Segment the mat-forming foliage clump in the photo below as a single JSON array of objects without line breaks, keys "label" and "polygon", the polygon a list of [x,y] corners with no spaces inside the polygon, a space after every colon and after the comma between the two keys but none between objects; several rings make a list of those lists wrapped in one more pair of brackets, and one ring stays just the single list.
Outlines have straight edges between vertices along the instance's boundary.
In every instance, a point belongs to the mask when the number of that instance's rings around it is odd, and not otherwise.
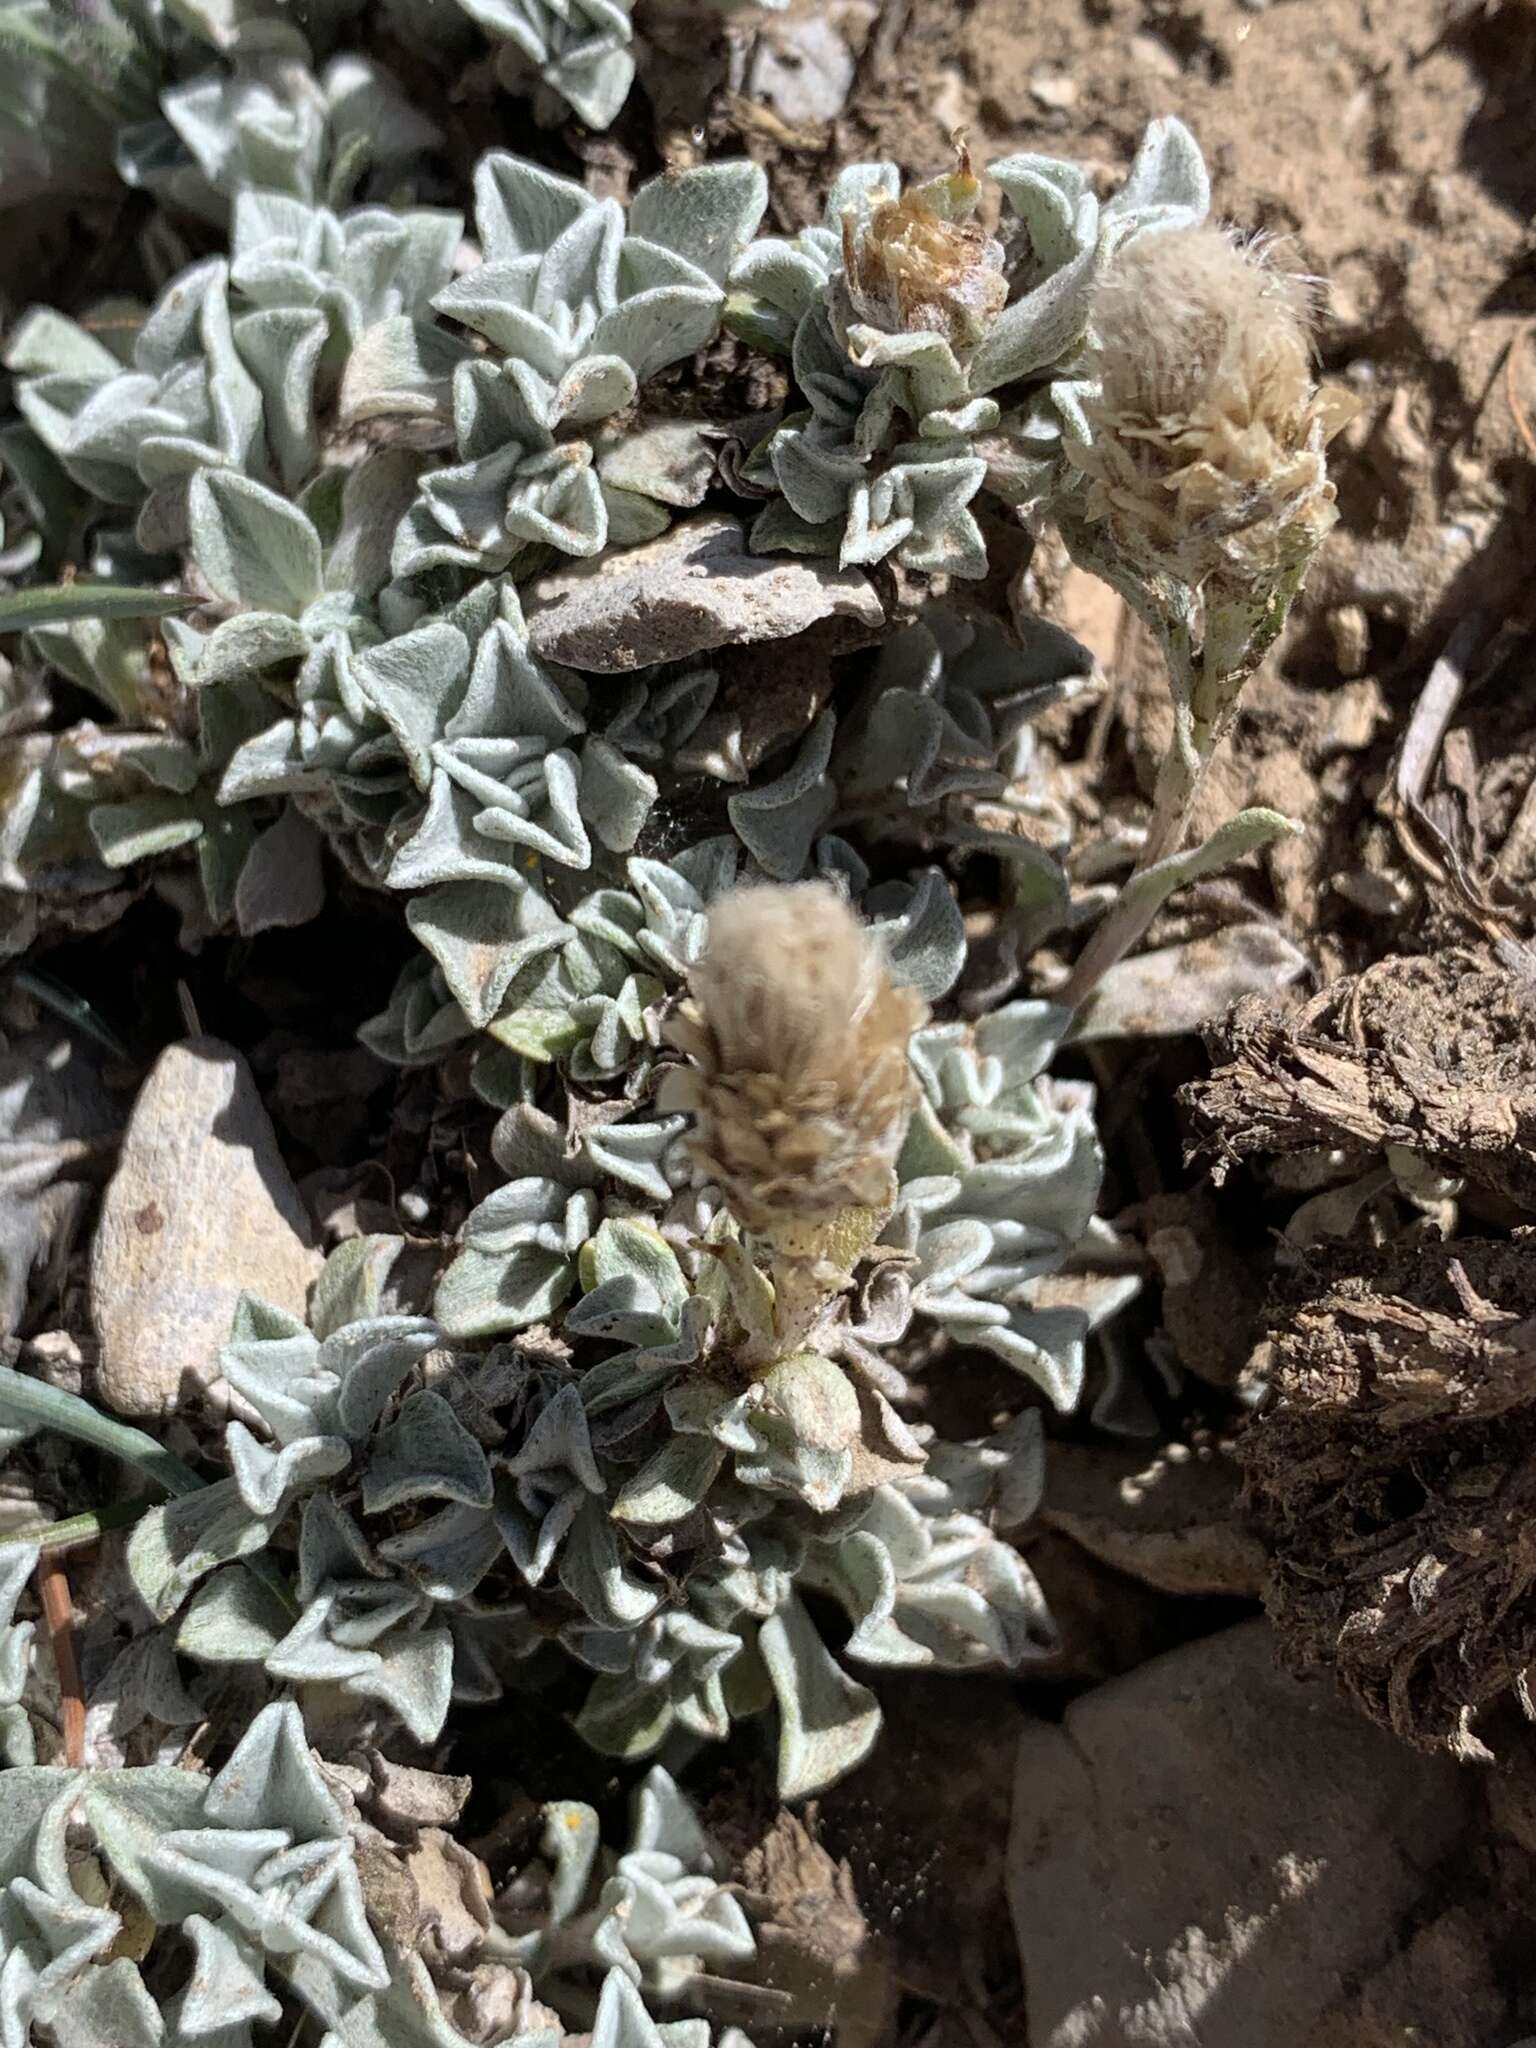
[{"label": "mat-forming foliage clump", "polygon": [[[885,162],[843,170],[816,225],[767,239],[763,171],[730,159],[655,176],[623,204],[506,148],[479,160],[469,215],[443,201],[442,128],[341,37],[345,8],[287,18],[191,3],[103,13],[98,93],[76,107],[46,63],[17,72],[16,106],[74,124],[86,184],[112,171],[223,238],[146,304],[29,310],[5,338],[14,412],[0,430],[5,579],[37,604],[10,670],[0,867],[11,956],[65,914],[105,920],[152,887],[180,910],[185,941],[304,922],[339,871],[398,907],[411,958],[362,1040],[397,1067],[459,1066],[494,1116],[490,1184],[424,1286],[419,1248],[386,1234],[341,1243],[299,1317],[248,1296],[221,1359],[223,1410],[186,1418],[202,1457],[129,1539],[131,1579],[197,1700],[242,1700],[250,1729],[211,1779],[154,1764],[99,1779],[30,1757],[27,1624],[0,1648],[0,1727],[14,1768],[0,1848],[0,2030],[78,2040],[234,2042],[296,1998],[343,2044],[559,2039],[567,2020],[608,2048],[704,2043],[708,2027],[646,2012],[752,1960],[752,1935],[664,1770],[645,1780],[643,1839],[603,1877],[590,1813],[551,1808],[546,1879],[492,1897],[469,1964],[379,1939],[379,1831],[362,1788],[308,1746],[437,1744],[457,1703],[576,1679],[574,1727],[614,1758],[682,1757],[745,1720],[772,1728],[780,1792],[801,1799],[852,1769],[877,1739],[880,1672],[1025,1667],[1055,1645],[1041,1590],[1008,1539],[1039,1491],[1040,1409],[1076,1406],[1090,1330],[1129,1290],[1102,1222],[1092,1088],[1049,1072],[1078,1002],[1176,888],[1287,827],[1256,811],[1181,849],[1193,787],[1333,515],[1322,450],[1338,416],[1311,378],[1307,289],[1209,221],[1206,169],[1179,122],[1155,122],[1118,193],[1103,202],[1079,167],[1028,154],[910,182]],[[1037,726],[1090,679],[1088,655],[1045,622],[987,620],[958,595],[987,570],[989,530],[1050,522],[1151,621],[1167,648],[1177,721],[1148,839],[1124,887],[1072,896],[1068,814],[1046,775]],[[632,72],[630,7],[611,0],[462,0],[515,74],[600,124],[617,110]],[[734,502],[752,622],[652,630],[606,571]],[[1013,959],[1109,903],[1071,981],[1050,998],[981,999],[959,896],[990,895]],[[949,1442],[924,1418],[923,1378],[964,1345],[1018,1374],[1019,1412],[991,1433]],[[766,594],[797,556],[861,618],[778,619]],[[572,594],[603,618],[601,671],[559,660],[547,622]],[[428,59],[469,27],[397,0]],[[192,1977],[158,2012],[166,1928],[191,1945]],[[766,419],[739,396],[777,361],[786,396]],[[17,129],[16,176],[69,182]],[[0,1391],[13,1448],[38,1417]]]}]

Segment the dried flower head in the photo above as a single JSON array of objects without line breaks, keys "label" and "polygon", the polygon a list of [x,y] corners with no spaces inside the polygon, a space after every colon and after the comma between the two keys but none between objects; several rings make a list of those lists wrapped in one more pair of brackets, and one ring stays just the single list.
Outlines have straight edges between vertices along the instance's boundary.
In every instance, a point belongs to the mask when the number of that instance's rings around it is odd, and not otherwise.
[{"label": "dried flower head", "polygon": [[993,323],[1009,297],[1002,246],[973,219],[981,190],[963,146],[956,171],[915,187],[899,198],[878,195],[862,225],[848,212],[842,220],[845,314],[887,333],[934,332],[958,348],[973,346]]},{"label": "dried flower head", "polygon": [[1086,404],[1093,438],[1069,448],[1073,459],[1091,478],[1090,513],[1105,522],[1118,549],[1141,569],[1170,573],[1196,588],[1213,578],[1246,590],[1303,568],[1337,518],[1323,450],[1354,409],[1343,392],[1317,389],[1311,370],[1312,281],[1275,268],[1256,245],[1242,243],[1216,227],[1205,226],[1143,235],[1118,256],[1095,291],[1090,317],[1099,394]]},{"label": "dried flower head", "polygon": [[835,890],[823,883],[747,886],[724,896],[712,909],[706,953],[691,975],[691,995],[668,1024],[668,1037],[692,1062],[666,1077],[661,1104],[691,1112],[696,1122],[690,1145],[697,1170],[720,1186],[740,1223],[772,1242],[853,1206],[879,1207],[893,1198],[894,1166],[914,1101],[907,1042],[926,1012],[914,992],[896,986],[868,933]]}]

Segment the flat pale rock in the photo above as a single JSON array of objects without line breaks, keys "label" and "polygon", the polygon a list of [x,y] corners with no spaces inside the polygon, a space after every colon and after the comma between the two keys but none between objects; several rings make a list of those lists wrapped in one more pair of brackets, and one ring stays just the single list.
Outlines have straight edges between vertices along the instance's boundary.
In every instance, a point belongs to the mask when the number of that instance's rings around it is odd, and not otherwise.
[{"label": "flat pale rock", "polygon": [[1088,998],[1073,1032],[1074,1042],[1173,1037],[1197,1032],[1206,1022],[1225,1013],[1240,998],[1254,993],[1272,997],[1308,972],[1310,964],[1305,954],[1273,925],[1257,920],[1228,925],[1198,938],[1141,953],[1108,969]]},{"label": "flat pale rock", "polygon": [[1171,1652],[1078,1699],[1060,1727],[1033,1723],[1020,1743],[1009,1854],[1009,1891],[1025,1976],[1031,2048],[1294,2048],[1352,1985],[1395,1953],[1404,1923],[1472,1817],[1476,1783],[1453,1762],[1411,1752],[1349,1707],[1326,1681],[1297,1681],[1276,1667],[1270,1626],[1259,1620]]},{"label": "flat pale rock", "polygon": [[873,629],[884,623],[882,603],[864,573],[792,557],[752,555],[742,523],[727,515],[710,515],[678,524],[653,542],[557,571],[533,582],[526,605],[530,643],[543,658],[596,673],[621,673],[734,645],[790,638],[822,620],[839,616]]},{"label": "flat pale rock", "polygon": [[247,1291],[302,1316],[308,1289],[322,1263],[309,1217],[284,1163],[248,1066],[235,1049],[211,1037],[196,1037],[166,1048],[138,1094],[103,1206],[91,1258],[91,1304],[99,1343],[98,1390],[105,1403],[125,1416],[164,1416],[209,1391],[219,1400],[218,1353],[228,1338],[236,1300]]}]

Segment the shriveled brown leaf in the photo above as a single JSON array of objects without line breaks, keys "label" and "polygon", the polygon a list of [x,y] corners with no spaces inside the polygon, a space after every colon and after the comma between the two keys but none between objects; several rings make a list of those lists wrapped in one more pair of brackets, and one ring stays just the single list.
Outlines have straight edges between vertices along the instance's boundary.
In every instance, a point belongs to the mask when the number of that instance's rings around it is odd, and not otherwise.
[{"label": "shriveled brown leaf", "polygon": [[374,1781],[370,1812],[387,1830],[409,1840],[419,1828],[448,1828],[457,1820],[474,1786],[470,1777],[447,1775],[398,1764],[376,1753],[369,1758]]},{"label": "shriveled brown leaf", "polygon": [[779,2019],[822,2019],[836,2013],[839,2040],[871,2048],[883,2038],[894,1994],[888,1962],[866,1924],[847,1861],[833,1858],[799,1817],[782,1809],[771,1829],[743,1856],[740,1869],[745,1904],[751,1913],[759,1948],[761,1981],[786,1998]]}]

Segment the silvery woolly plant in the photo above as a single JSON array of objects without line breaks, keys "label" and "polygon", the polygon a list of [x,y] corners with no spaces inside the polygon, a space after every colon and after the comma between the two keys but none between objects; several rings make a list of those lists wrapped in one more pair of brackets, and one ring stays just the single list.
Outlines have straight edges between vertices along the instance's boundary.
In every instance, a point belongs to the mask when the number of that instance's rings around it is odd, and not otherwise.
[{"label": "silvery woolly plant", "polygon": [[[324,842],[357,882],[393,896],[419,949],[365,1042],[406,1066],[471,1046],[495,1175],[421,1291],[398,1237],[353,1237],[332,1254],[302,1316],[247,1298],[221,1360],[227,1401],[200,1473],[181,1468],[128,1544],[136,1590],[189,1667],[272,1701],[253,1724],[288,1760],[222,1844],[203,1806],[170,1834],[223,1887],[208,1983],[241,1986],[240,2024],[267,2013],[260,1955],[347,2048],[461,2038],[421,1965],[358,1952],[345,2006],[304,1958],[351,1927],[351,1818],[311,1797],[303,1724],[431,1745],[463,1704],[545,1681],[567,1687],[576,1730],[604,1755],[678,1762],[743,1721],[771,1728],[782,1796],[812,1796],[869,1754],[881,1707],[859,1672],[1027,1668],[1055,1646],[1041,1591],[1005,1532],[1029,1516],[1041,1483],[1041,1409],[1077,1405],[1090,1332],[1135,1283],[1094,1269],[1101,1162],[1090,1088],[1049,1072],[1079,997],[1174,887],[1280,828],[1266,813],[1237,819],[1192,855],[1178,850],[1192,784],[1331,516],[1321,452],[1332,418],[1310,381],[1300,288],[1210,226],[1200,153],[1178,122],[1155,123],[1120,193],[1102,205],[1079,169],[1029,155],[993,167],[1004,216],[992,234],[970,165],[905,190],[891,165],[856,166],[836,181],[822,226],[759,242],[767,188],[753,164],[713,163],[643,183],[627,206],[500,150],[475,172],[473,241],[457,211],[373,201],[344,57],[313,74],[239,6],[195,9],[232,72],[162,97],[163,118],[229,222],[228,246],[108,321],[32,311],[7,342],[20,420],[20,581],[78,536],[87,592],[21,645],[0,884],[20,897],[202,862],[207,919],[259,930],[276,882]],[[1038,723],[1087,676],[1084,651],[1043,624],[1006,632],[913,580],[982,574],[981,493],[1031,523],[1049,520],[1164,633],[1179,719],[1144,858],[1057,1000],[976,1001],[956,878],[994,877],[1017,953],[1077,916],[1063,867],[1071,823],[1039,769]],[[650,541],[730,484],[757,496],[756,549],[830,556],[887,621],[797,696],[713,645],[620,673],[581,674],[540,648],[539,576]],[[553,1810],[544,1854],[484,1946],[604,2048],[704,2048],[700,2022],[654,2022],[645,2005],[750,1957],[750,1934],[698,1858],[666,1775],[652,1772],[634,1847],[609,1870],[585,1808]],[[792,406],[741,460],[681,366],[717,344],[722,326],[790,362]],[[921,1416],[916,1360],[944,1357],[939,1335],[1015,1373],[1022,1412],[974,1441],[947,1442]],[[12,1984],[52,2026],[66,1929],[33,1833],[16,1852]],[[512,0],[491,27],[556,69],[627,10]],[[51,673],[91,692],[112,724],[55,731],[31,684]],[[110,1818],[98,1852],[154,1914],[133,1817]],[[0,1732],[20,1763],[23,1638],[0,1639]],[[120,2038],[152,2026],[132,1961],[108,1965]],[[141,584],[139,615],[91,616],[96,580]]]},{"label": "silvery woolly plant", "polygon": [[[458,5],[497,47],[497,77],[511,91],[535,90],[535,116],[553,122],[568,108],[591,128],[607,128],[623,107],[635,75],[635,0],[458,0]],[[695,31],[709,16],[751,11],[754,6],[773,12],[787,5],[787,0],[682,0],[650,0],[656,10],[684,11]],[[409,23],[421,23],[432,36],[442,33],[429,0],[391,0],[397,11]]]},{"label": "silvery woolly plant", "polygon": [[437,126],[413,108],[396,81],[379,65],[355,54],[341,53],[316,71],[296,34],[294,46],[259,47],[166,87],[159,93],[158,114],[118,131],[115,160],[121,177],[176,210],[223,222],[241,190],[268,190],[337,208],[364,192],[398,194],[418,173],[422,159],[444,141]]},{"label": "silvery woolly plant", "polygon": [[[99,1773],[58,1766],[25,1766],[6,1774],[5,1820],[0,1826],[0,2020],[9,2038],[25,2042],[39,2026],[64,2048],[105,2040],[145,2048],[166,2041],[249,2040],[251,2023],[281,2018],[276,1985],[297,1992],[327,2020],[390,1984],[390,1968],[370,1926],[345,1824],[311,1757],[296,1708],[273,1704],[254,1720],[223,1771],[210,1780],[194,1772],[155,1766]],[[162,2012],[144,1979],[160,1929],[179,1928],[192,1949],[193,1969],[184,1989]]]},{"label": "silvery woolly plant", "polygon": [[[688,663],[632,677],[621,689],[537,661],[505,584],[460,699],[445,656],[408,698],[421,738],[432,732],[431,777],[399,797],[400,761],[387,732],[390,686],[367,656],[351,668],[382,717],[356,731],[376,774],[357,783],[293,762],[305,744],[305,719],[252,740],[229,764],[225,793],[290,787],[324,819],[334,803],[385,806],[390,864],[374,866],[393,886],[434,885],[407,912],[437,969],[409,968],[388,1013],[366,1027],[366,1040],[387,1057],[412,1065],[481,1028],[500,1052],[564,1066],[577,1081],[620,1080],[633,1097],[654,1058],[661,1009],[702,947],[710,904],[737,879],[793,880],[818,871],[860,901],[902,977],[932,1001],[948,994],[964,963],[964,933],[952,892],[934,865],[873,887],[852,838],[885,836],[941,854],[989,851],[1032,885],[1041,904],[1065,902],[1067,884],[1050,846],[1065,846],[1065,823],[1050,818],[1031,769],[1031,719],[1085,679],[1087,656],[1069,637],[1040,624],[1016,647],[992,630],[935,609],[886,645],[865,692],[841,712],[821,712],[785,766],[754,774],[732,767],[731,724],[708,719],[719,682],[715,670]],[[699,840],[665,860],[639,851],[668,768],[721,779],[725,831]],[[499,755],[519,763],[490,806],[483,768]],[[468,949],[490,928],[506,933],[494,960]],[[421,725],[422,707],[436,697],[450,712],[441,727]],[[606,698],[610,719],[604,733],[586,731],[588,716]]]},{"label": "silvery woolly plant", "polygon": [[[434,295],[436,312],[489,345],[478,353],[463,345],[446,395],[458,462],[426,473],[396,540],[392,568],[402,578],[447,565],[496,573],[535,544],[580,557],[655,536],[667,526],[670,506],[698,502],[699,444],[675,433],[653,434],[642,448],[609,424],[634,406],[642,383],[707,344],[718,330],[725,272],[760,222],[768,196],[762,171],[748,162],[710,164],[653,180],[637,192],[628,210],[512,155],[492,153],[476,169],[474,206],[482,260]],[[372,375],[356,375],[349,400],[351,412],[388,413],[392,369],[414,397],[420,381],[411,375],[413,338],[397,325],[376,340],[384,361]]]},{"label": "silvery woolly plant", "polygon": [[743,337],[787,354],[802,403],[769,432],[741,473],[769,498],[754,527],[755,545],[975,578],[986,570],[986,545],[971,505],[986,491],[1032,526],[1055,525],[1077,559],[1127,597],[1164,646],[1176,721],[1136,871],[1074,969],[1063,999],[1075,1009],[1142,934],[1169,893],[1292,829],[1278,814],[1256,808],[1224,823],[1202,848],[1181,850],[1195,787],[1234,715],[1240,688],[1278,637],[1310,563],[1335,516],[1324,451],[1354,405],[1314,380],[1309,340],[1316,285],[1288,273],[1270,251],[1208,223],[1209,180],[1196,142],[1178,120],[1153,122],[1120,192],[1102,206],[1078,167],[1030,154],[1002,159],[987,171],[1004,204],[995,235],[979,223],[983,191],[963,148],[957,171],[905,190],[893,164],[853,165],[833,183],[823,223],[788,241],[758,239],[734,267],[726,320]]},{"label": "silvery woolly plant", "polygon": [[0,1760],[6,1768],[31,1765],[35,1762],[35,1741],[23,1701],[27,1683],[34,1632],[33,1623],[16,1620],[16,1607],[37,1565],[39,1552],[31,1544],[16,1544],[0,1562]]},{"label": "silvery woolly plant", "polygon": [[152,116],[161,72],[141,8],[133,2],[72,15],[46,0],[11,0],[0,12],[0,52],[4,58],[0,98],[0,189],[9,205],[21,206],[40,198],[110,192],[114,185],[114,150],[118,132],[125,124]]},{"label": "silvery woolly plant", "polygon": [[59,198],[112,189],[116,178],[151,193],[174,212],[221,221],[238,189],[265,188],[338,201],[366,182],[388,184],[410,175],[420,154],[442,140],[437,128],[413,109],[388,73],[368,59],[345,50],[318,66],[313,51],[331,43],[350,9],[319,0],[305,6],[262,0],[96,0],[74,8],[15,0],[0,11],[0,43],[8,56],[0,103],[0,191],[12,206],[44,191]]},{"label": "silvery woolly plant", "polygon": [[[315,600],[329,593],[326,617],[354,636],[371,615],[345,598],[373,599],[388,576],[409,582],[442,567],[496,573],[539,545],[581,557],[661,532],[672,508],[702,498],[698,434],[630,431],[640,384],[715,338],[727,266],[754,231],[767,200],[762,172],[748,163],[710,165],[650,182],[625,210],[540,167],[494,151],[475,173],[480,262],[458,269],[461,216],[438,208],[333,207],[287,191],[248,186],[234,200],[229,260],[211,259],[179,277],[146,316],[118,306],[113,330],[130,338],[126,363],[78,324],[39,310],[20,323],[5,352],[23,418],[77,486],[134,519],[138,547],[151,556],[190,543],[191,566],[213,600],[262,618],[243,627],[245,673],[300,651],[294,629],[277,639],[271,614],[316,633]],[[447,466],[417,457],[403,510],[386,493],[367,507],[374,548],[361,560],[354,531],[342,563],[313,562],[347,511],[334,503],[358,462],[338,434],[418,447],[452,442]],[[191,478],[220,469],[237,479],[234,508],[187,502]],[[411,591],[390,591],[394,618],[410,610]],[[228,661],[195,681],[233,673]]]},{"label": "silvery woolly plant", "polygon": [[[96,0],[78,8],[53,7],[40,0],[12,0],[0,13],[0,46],[7,52],[6,83],[0,98],[0,168],[6,200],[17,204],[36,193],[81,194],[112,190],[115,175],[178,211],[220,220],[239,189],[270,189],[338,205],[365,183],[382,190],[413,174],[417,157],[443,139],[379,65],[339,45],[359,10],[347,0]],[[472,53],[471,21],[477,23],[506,53],[498,74],[511,91],[536,88],[548,104],[601,129],[616,117],[633,79],[631,0],[459,0],[460,11],[415,0],[391,0],[380,12],[395,34],[430,60],[459,65]]]},{"label": "silvery woolly plant", "polygon": [[963,148],[957,170],[906,188],[894,163],[866,163],[843,169],[829,190],[823,222],[788,240],[755,241],[732,270],[728,322],[751,343],[787,354],[801,402],[768,436],[744,472],[769,497],[753,531],[757,547],[834,554],[844,564],[895,560],[914,570],[976,578],[985,572],[987,546],[971,505],[985,488],[1016,507],[1043,505],[1062,471],[1064,436],[1078,423],[1093,289],[1118,251],[1146,234],[1203,220],[1210,199],[1199,147],[1180,122],[1154,122],[1120,193],[1102,206],[1079,167],[1029,153],[1006,157],[985,173],[1003,202],[997,234],[980,224],[984,188]]},{"label": "silvery woolly plant", "polygon": [[[459,7],[499,46],[498,77],[514,90],[531,76],[556,108],[568,107],[592,128],[607,128],[622,107],[634,77],[632,0],[458,0]],[[427,10],[404,0],[406,14],[423,15]]]},{"label": "silvery woolly plant", "polygon": [[642,1755],[675,1731],[719,1738],[735,1715],[778,1705],[780,1787],[798,1796],[848,1769],[878,1728],[875,1700],[830,1657],[797,1586],[829,1592],[855,1624],[844,1655],[877,1666],[1015,1666],[1049,1648],[1050,1622],[1027,1570],[984,1518],[1009,1487],[1017,1519],[1028,1512],[1031,1433],[963,1446],[933,1445],[900,1417],[909,1386],[885,1352],[906,1330],[927,1279],[938,1318],[1010,1262],[1011,1363],[1049,1383],[1055,1345],[1065,1406],[1075,1368],[1069,1330],[1025,1313],[1029,1280],[1060,1264],[1092,1205],[1099,1169],[1090,1123],[1036,1097],[1028,1065],[1008,1074],[1003,1040],[987,1043],[984,1075],[968,1064],[969,1036],[950,1032],[961,1075],[918,1125],[910,1059],[926,1013],[827,883],[738,889],[716,903],[689,1000],[663,1034],[686,1057],[665,1074],[657,1101],[655,1185],[642,1189],[619,1121],[572,1164],[551,1147],[538,1176],[528,1111],[509,1111],[498,1134],[499,1158],[513,1179],[468,1219],[463,1250],[438,1287],[437,1316],[467,1334],[511,1333],[563,1311],[560,1334],[591,1360],[577,1387],[597,1438],[626,1437],[608,1509],[643,1585],[650,1556],[681,1577],[680,1598],[639,1598],[630,1629],[575,1624],[566,1645],[600,1673],[576,1724],[601,1748]]},{"label": "silvery woolly plant", "polygon": [[[213,919],[228,915],[270,812],[243,808],[272,796],[317,799],[357,864],[400,886],[501,879],[476,900],[501,926],[527,850],[584,869],[591,841],[578,810],[578,779],[605,845],[626,852],[655,796],[655,781],[627,756],[659,744],[658,712],[628,701],[629,751],[593,734],[575,760],[559,743],[583,732],[582,685],[526,670],[516,589],[485,582],[444,613],[426,610],[417,585],[438,571],[498,569],[549,545],[584,554],[659,530],[676,505],[698,502],[711,464],[696,426],[676,421],[633,432],[601,426],[607,414],[632,408],[640,380],[714,335],[725,267],[762,212],[762,175],[752,166],[712,166],[640,191],[629,216],[533,166],[495,155],[480,166],[478,216],[484,242],[474,290],[456,290],[451,271],[463,223],[449,211],[360,207],[341,213],[284,192],[243,189],[234,202],[230,257],[193,266],[142,319],[118,309],[112,349],[82,325],[39,309],[20,322],[6,350],[30,447],[69,485],[133,525],[95,538],[97,573],[168,566],[179,549],[204,603],[202,625],[164,624],[176,684],[200,694],[201,757],[145,716],[146,627],[84,618],[40,636],[34,649],[108,702],[127,730],[77,738],[93,769],[71,781],[69,753],[39,742],[27,752],[25,791],[5,821],[12,876],[78,875],[198,843]],[[378,844],[413,783],[430,800],[416,848]],[[561,929],[536,889],[516,910],[530,958]],[[466,463],[443,469],[412,444],[454,418]],[[457,976],[454,993],[483,1024],[516,957],[503,953],[488,994]],[[422,916],[454,959],[476,944],[464,918]],[[437,731],[423,734],[411,694],[430,684],[440,711]],[[291,727],[260,719],[266,688],[298,706]],[[515,352],[493,359],[463,337],[461,323]],[[440,827],[477,841],[456,865]],[[496,804],[467,800],[512,768]],[[247,877],[246,900],[265,897],[258,868]],[[337,429],[371,438],[338,450]],[[235,753],[261,730],[266,750]]]},{"label": "silvery woolly plant", "polygon": [[[754,1958],[755,1940],[740,1907],[711,1874],[719,1866],[691,1809],[665,1773],[655,1769],[637,1794],[634,1840],[601,1877],[596,1814],[570,1802],[548,1808],[544,1840],[549,1859],[514,1875],[505,1901],[482,1902],[471,1948],[448,1956],[439,1940],[410,1944],[383,1907],[413,1893],[407,1851],[361,1814],[345,1776],[320,1767],[292,1702],[263,1707],[216,1774],[157,1764],[102,1772],[21,1761],[7,1774],[0,1834],[0,2023],[6,2039],[25,2043],[40,2028],[58,2048],[199,2048],[251,2048],[254,2032],[308,2015],[328,2048],[471,2048],[492,2039],[564,2048],[569,2023],[597,2048],[711,2048],[708,2022],[655,2018],[687,1998],[702,1967],[739,1971]],[[461,1847],[436,1837],[445,1875],[477,1882],[481,1867]],[[727,2028],[719,2048],[751,2048],[739,2032]]]},{"label": "silvery woolly plant", "polygon": [[[877,1700],[828,1649],[802,1593],[827,1593],[854,1625],[843,1656],[877,1668],[1015,1666],[1050,1653],[1052,1626],[1028,1567],[988,1526],[992,1509],[1023,1520],[1038,1482],[1038,1427],[1027,1418],[994,1440],[942,1445],[901,1417],[908,1383],[886,1354],[917,1312],[986,1344],[1069,1407],[1081,1373],[1082,1318],[1031,1305],[1031,1284],[1061,1265],[1090,1218],[1100,1168],[1086,1103],[1035,1087],[1057,1020],[1036,1006],[923,1040],[924,1010],[828,883],[737,889],[716,904],[706,949],[666,1037],[675,1049],[653,1113],[597,1126],[574,1155],[551,1118],[526,1102],[503,1115],[494,1148],[508,1181],[474,1211],[426,1315],[401,1313],[390,1296],[399,1240],[356,1240],[332,1256],[305,1325],[255,1301],[243,1307],[221,1368],[240,1415],[225,1425],[228,1477],[150,1512],[129,1544],[135,1583],[185,1655],[216,1665],[260,1663],[270,1680],[379,1704],[423,1742],[439,1734],[453,1700],[494,1697],[520,1660],[555,1642],[593,1675],[575,1726],[600,1750],[641,1758],[673,1739],[723,1739],[734,1719],[777,1709],[780,1790],[803,1798],[863,1757],[880,1726]],[[294,1545],[297,1606],[286,1615],[239,1562]]]}]

